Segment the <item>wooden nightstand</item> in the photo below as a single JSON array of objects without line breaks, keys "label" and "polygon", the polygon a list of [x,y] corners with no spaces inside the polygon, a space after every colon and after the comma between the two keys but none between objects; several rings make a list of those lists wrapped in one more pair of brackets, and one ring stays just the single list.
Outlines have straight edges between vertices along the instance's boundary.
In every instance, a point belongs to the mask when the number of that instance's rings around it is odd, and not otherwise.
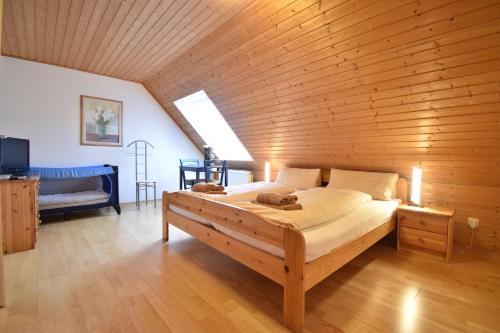
[{"label": "wooden nightstand", "polygon": [[448,263],[453,251],[453,243],[454,223],[451,218],[454,214],[454,210],[443,210],[426,207],[417,207],[402,205],[398,207],[398,237],[397,246],[398,252],[401,250],[409,251],[444,260]]}]

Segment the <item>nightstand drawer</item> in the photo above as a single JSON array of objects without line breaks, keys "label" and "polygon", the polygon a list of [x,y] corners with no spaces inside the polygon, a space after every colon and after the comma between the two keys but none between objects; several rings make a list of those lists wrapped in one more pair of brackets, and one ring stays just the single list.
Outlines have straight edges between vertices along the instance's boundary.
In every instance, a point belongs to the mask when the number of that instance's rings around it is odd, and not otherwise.
[{"label": "nightstand drawer", "polygon": [[399,211],[399,222],[401,226],[422,230],[427,231],[434,233],[447,234],[448,224],[448,218],[439,216],[426,215],[422,214],[405,211]]},{"label": "nightstand drawer", "polygon": [[405,227],[401,226],[399,230],[399,238],[400,242],[427,249],[440,252],[446,252],[446,245],[447,239],[446,235],[410,228]]}]

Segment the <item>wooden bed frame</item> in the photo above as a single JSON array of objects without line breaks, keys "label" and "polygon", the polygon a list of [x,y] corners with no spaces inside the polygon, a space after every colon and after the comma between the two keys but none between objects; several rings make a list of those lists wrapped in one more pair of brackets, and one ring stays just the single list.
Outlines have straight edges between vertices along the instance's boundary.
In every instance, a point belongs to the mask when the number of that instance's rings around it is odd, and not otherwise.
[{"label": "wooden bed frame", "polygon": [[[284,287],[284,324],[294,332],[301,332],[303,327],[305,306],[305,293],[310,289],[395,229],[396,219],[395,215],[373,230],[354,240],[335,249],[328,254],[308,263],[305,262],[305,241],[301,232],[293,228],[274,224],[253,213],[234,206],[177,192],[171,193],[163,192],[163,241],[168,241],[169,232],[167,227],[171,224],[193,236],[199,240],[265,276]],[[187,211],[236,231],[278,247],[284,249],[284,259],[277,257],[224,234],[211,227],[182,216],[169,209],[169,205],[174,205]],[[407,201],[407,180],[399,178],[397,189],[397,198]],[[324,173],[323,180],[329,180],[329,174]]]}]

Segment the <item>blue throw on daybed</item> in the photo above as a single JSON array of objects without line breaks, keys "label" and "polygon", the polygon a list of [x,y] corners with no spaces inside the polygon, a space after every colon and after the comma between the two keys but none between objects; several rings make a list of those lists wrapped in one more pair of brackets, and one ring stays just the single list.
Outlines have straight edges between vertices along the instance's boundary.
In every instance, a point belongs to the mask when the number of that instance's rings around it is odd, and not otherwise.
[{"label": "blue throw on daybed", "polygon": [[55,168],[35,167],[31,167],[29,173],[31,175],[46,179],[60,179],[81,178],[86,177],[101,176],[116,173],[111,166],[99,165],[95,166],[74,167],[66,168]]}]

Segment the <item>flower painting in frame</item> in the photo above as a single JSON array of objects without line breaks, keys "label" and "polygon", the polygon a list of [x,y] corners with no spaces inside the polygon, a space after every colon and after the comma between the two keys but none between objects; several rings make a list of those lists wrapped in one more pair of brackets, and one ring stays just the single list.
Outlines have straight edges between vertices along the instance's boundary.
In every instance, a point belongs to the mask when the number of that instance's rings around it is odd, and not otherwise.
[{"label": "flower painting in frame", "polygon": [[81,145],[121,146],[122,144],[123,102],[119,101],[81,95]]}]

